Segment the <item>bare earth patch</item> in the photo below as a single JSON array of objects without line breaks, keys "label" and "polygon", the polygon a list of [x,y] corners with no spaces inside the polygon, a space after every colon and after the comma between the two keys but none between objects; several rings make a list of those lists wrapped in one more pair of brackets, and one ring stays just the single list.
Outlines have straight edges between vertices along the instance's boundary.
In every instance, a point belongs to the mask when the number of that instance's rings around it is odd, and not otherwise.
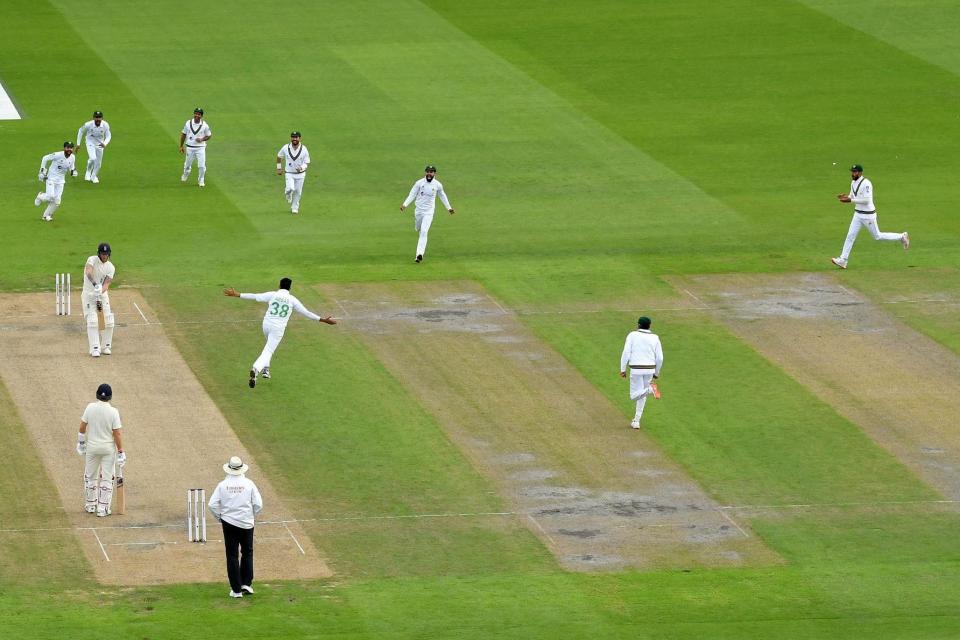
[{"label": "bare earth patch", "polygon": [[[56,317],[53,294],[0,295],[0,348],[7,358],[0,375],[57,489],[64,508],[98,580],[104,584],[133,585],[192,582],[226,582],[220,526],[208,515],[208,543],[186,542],[186,490],[192,487],[206,487],[208,497],[224,475],[220,466],[232,455],[239,455],[252,466],[249,475],[261,488],[266,506],[256,530],[255,550],[257,579],[307,579],[331,576],[325,562],[297,524],[283,521],[293,519],[271,485],[166,335],[142,296],[135,290],[121,289],[110,293],[117,319],[113,356],[88,357],[83,316]],[[83,461],[75,452],[76,434],[82,412],[101,382],[111,383],[124,426],[124,444],[130,458],[125,469],[127,513],[100,519],[83,511]],[[6,536],[44,535],[36,529],[17,530],[16,523],[5,523],[0,545]],[[74,312],[79,306],[79,294],[74,294]]]},{"label": "bare earth patch", "polygon": [[683,470],[668,459],[644,433],[629,429],[629,420],[572,367],[473,282],[324,285],[321,290],[345,311],[344,330],[354,331],[431,414],[477,469],[493,482],[517,516],[546,544],[565,568],[582,571],[634,568],[749,565],[780,561],[748,528],[720,509]]},{"label": "bare earth patch", "polygon": [[706,302],[730,330],[824,400],[952,501],[960,499],[960,431],[955,427],[960,411],[960,359],[952,352],[904,324],[864,296],[839,284],[835,278],[824,274],[750,275],[692,277],[676,281]]}]

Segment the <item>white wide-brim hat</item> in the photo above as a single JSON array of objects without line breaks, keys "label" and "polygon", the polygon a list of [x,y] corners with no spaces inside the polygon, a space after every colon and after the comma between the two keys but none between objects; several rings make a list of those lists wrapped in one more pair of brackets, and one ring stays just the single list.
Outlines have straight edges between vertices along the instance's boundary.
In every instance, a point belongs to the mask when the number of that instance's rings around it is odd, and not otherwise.
[{"label": "white wide-brim hat", "polygon": [[230,475],[241,475],[246,473],[249,468],[247,464],[244,463],[239,456],[233,456],[228,463],[223,465],[223,470]]}]

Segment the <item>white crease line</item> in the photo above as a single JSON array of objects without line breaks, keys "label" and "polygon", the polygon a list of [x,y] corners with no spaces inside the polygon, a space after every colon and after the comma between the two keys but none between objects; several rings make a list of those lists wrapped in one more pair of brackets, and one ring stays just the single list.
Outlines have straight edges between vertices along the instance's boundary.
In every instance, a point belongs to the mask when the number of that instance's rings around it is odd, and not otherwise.
[{"label": "white crease line", "polygon": [[91,528],[91,530],[96,539],[97,542],[107,562],[111,561],[102,542],[99,537],[95,529]]},{"label": "white crease line", "polygon": [[286,530],[295,543],[302,555],[306,555],[303,548],[288,526],[286,522],[284,522],[283,525]]},{"label": "white crease line", "polygon": [[740,527],[729,515],[726,511],[720,510],[720,514],[724,516],[736,529],[740,531],[742,535],[746,538],[750,537],[743,528]]},{"label": "white crease line", "polygon": [[343,304],[338,300],[334,298],[335,299],[333,299],[336,305],[343,311],[345,319],[350,317],[349,313]]},{"label": "white crease line", "polygon": [[699,305],[706,306],[705,303],[687,289],[683,288],[681,290],[692,298]]},{"label": "white crease line", "polygon": [[502,312],[507,315],[509,315],[509,312],[495,300],[492,296],[488,295],[487,294],[487,298]]},{"label": "white crease line", "polygon": [[734,505],[718,506],[718,510],[781,509],[816,508],[821,507],[828,508],[858,506],[871,507],[905,505],[944,504],[960,504],[960,501],[954,500],[928,500],[924,501],[901,501],[867,502],[827,503],[793,504],[773,505]]},{"label": "white crease line", "polygon": [[150,324],[149,320],[147,318],[141,309],[137,304],[136,302],[133,302],[133,304],[136,309],[146,324]]},{"label": "white crease line", "polygon": [[556,544],[552,537],[549,535],[531,514],[526,514],[530,520],[543,534],[551,544],[551,545],[556,546]]},{"label": "white crease line", "polygon": [[883,304],[900,304],[907,303],[905,304],[922,303],[932,303],[955,304],[960,303],[958,300],[942,299],[908,299],[906,300],[887,300],[880,302]]}]

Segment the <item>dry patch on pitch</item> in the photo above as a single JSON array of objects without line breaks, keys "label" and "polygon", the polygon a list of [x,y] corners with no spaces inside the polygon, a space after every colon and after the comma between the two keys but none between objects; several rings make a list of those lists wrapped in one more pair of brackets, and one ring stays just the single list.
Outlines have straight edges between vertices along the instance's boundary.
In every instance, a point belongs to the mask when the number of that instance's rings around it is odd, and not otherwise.
[{"label": "dry patch on pitch", "polygon": [[642,432],[629,429],[629,420],[559,355],[544,344],[476,284],[458,282],[331,285],[321,289],[344,310],[343,330],[354,331],[431,414],[477,469],[492,481],[517,517],[546,544],[565,568],[582,571],[664,567],[735,566],[780,561],[749,529],[726,513]]},{"label": "dry patch on pitch", "polygon": [[[188,543],[186,532],[186,490],[192,487],[206,487],[208,497],[224,475],[220,466],[232,455],[239,455],[252,466],[249,474],[262,491],[266,507],[256,528],[256,570],[258,579],[314,579],[332,575],[324,560],[297,525],[253,457],[242,444],[156,320],[153,312],[137,290],[121,289],[110,292],[117,321],[113,355],[96,359],[89,357],[82,315],[56,317],[51,294],[0,295],[0,351],[6,356],[0,375],[58,492],[65,511],[98,580],[104,584],[135,585],[189,582],[225,582],[222,534],[216,521],[208,516],[208,543]],[[127,513],[100,519],[83,511],[83,462],[74,450],[81,413],[101,382],[111,383],[124,426],[124,445],[129,457],[125,468]],[[46,535],[40,528],[17,530],[16,523],[6,523],[0,537]]]},{"label": "dry patch on pitch", "polygon": [[904,324],[864,296],[839,284],[835,278],[824,274],[785,275],[742,275],[694,277],[676,281],[678,286],[686,288],[704,301],[730,330],[819,396],[951,500],[960,500],[960,433],[955,426],[960,410],[960,357]]}]

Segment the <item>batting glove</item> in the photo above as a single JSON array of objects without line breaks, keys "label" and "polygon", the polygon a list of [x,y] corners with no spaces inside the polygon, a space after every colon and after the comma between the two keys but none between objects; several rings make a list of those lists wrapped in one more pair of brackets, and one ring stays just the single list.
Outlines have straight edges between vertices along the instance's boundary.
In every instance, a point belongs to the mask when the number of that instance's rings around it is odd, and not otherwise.
[{"label": "batting glove", "polygon": [[79,455],[85,455],[86,449],[86,438],[85,434],[78,433],[78,437],[76,449]]},{"label": "batting glove", "polygon": [[46,182],[47,175],[45,171],[41,170],[38,175],[38,181],[42,182]]},{"label": "batting glove", "polygon": [[126,456],[125,452],[120,451],[122,452],[118,452],[117,459],[117,463],[121,468],[125,466],[126,460]]},{"label": "batting glove", "polygon": [[96,283],[93,288],[96,295],[100,296],[102,292],[102,284],[100,283]]}]

